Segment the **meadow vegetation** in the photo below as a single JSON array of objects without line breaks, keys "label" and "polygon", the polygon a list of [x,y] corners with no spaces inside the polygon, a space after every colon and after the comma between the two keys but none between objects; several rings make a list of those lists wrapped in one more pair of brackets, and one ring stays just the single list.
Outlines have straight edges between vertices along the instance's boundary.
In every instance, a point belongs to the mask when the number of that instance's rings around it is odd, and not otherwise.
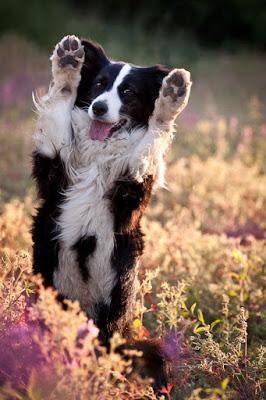
[{"label": "meadow vegetation", "polygon": [[[169,190],[161,190],[155,193],[142,224],[146,237],[146,249],[140,263],[138,295],[132,327],[136,339],[148,340],[152,338],[160,340],[165,355],[172,364],[171,371],[173,384],[162,388],[161,398],[195,400],[203,399],[265,399],[266,393],[266,127],[264,113],[266,102],[262,93],[263,83],[259,84],[265,59],[261,57],[254,60],[255,76],[250,75],[249,64],[245,70],[242,59],[221,55],[214,74],[215,57],[210,56],[208,65],[205,58],[193,65],[192,74],[195,83],[190,106],[178,123],[176,138],[168,158],[167,182]],[[98,330],[80,310],[78,304],[69,302],[67,312],[55,301],[56,293],[43,288],[39,278],[31,279],[31,217],[37,205],[33,185],[30,179],[30,150],[34,119],[29,93],[34,86],[40,89],[47,84],[49,75],[47,56],[18,37],[10,36],[0,42],[0,54],[5,54],[9,48],[9,60],[0,78],[0,178],[1,182],[0,221],[0,377],[0,399],[36,400],[43,399],[156,399],[149,382],[131,374],[131,362],[115,352],[116,346],[123,340],[114,335],[109,355],[100,345],[97,338]],[[23,75],[17,66],[22,55],[26,63]],[[130,58],[141,59],[137,45]],[[148,62],[154,62],[156,55],[152,54]],[[122,50],[116,49],[122,59]],[[228,93],[229,87],[236,88]]]}]

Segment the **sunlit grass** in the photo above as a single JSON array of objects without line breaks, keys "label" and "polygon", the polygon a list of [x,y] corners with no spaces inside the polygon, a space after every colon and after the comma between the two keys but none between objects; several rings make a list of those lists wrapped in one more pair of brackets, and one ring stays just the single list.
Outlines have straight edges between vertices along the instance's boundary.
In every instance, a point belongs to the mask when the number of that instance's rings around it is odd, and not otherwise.
[{"label": "sunlit grass", "polygon": [[[136,339],[160,338],[165,354],[172,363],[172,384],[162,390],[162,394],[174,399],[264,399],[266,395],[266,314],[265,309],[266,287],[266,222],[265,215],[266,205],[265,148],[266,122],[262,111],[265,104],[257,96],[250,98],[243,113],[226,116],[201,114],[194,102],[181,121],[172,151],[169,155],[167,177],[169,190],[160,191],[153,198],[142,223],[146,238],[146,249],[139,268],[140,281],[132,328]],[[30,178],[30,166],[31,134],[34,124],[29,95],[33,84],[25,81],[26,88],[16,104],[12,102],[13,93],[1,91],[7,102],[1,104],[0,135],[0,175],[1,181],[0,232],[0,374],[5,374],[5,384],[0,381],[0,399],[114,399],[155,399],[150,383],[137,377],[127,378],[132,364],[113,351],[122,338],[114,337],[110,354],[100,347],[97,337],[97,328],[80,312],[78,304],[70,304],[65,312],[55,300],[55,292],[43,290],[40,282],[31,280],[31,216],[34,212],[35,197]],[[37,80],[42,86],[48,77],[47,64]],[[28,68],[35,64],[42,67],[31,52]],[[10,79],[5,78],[5,84],[12,81],[17,68],[13,67]],[[205,101],[201,106],[211,109],[212,104]]]}]

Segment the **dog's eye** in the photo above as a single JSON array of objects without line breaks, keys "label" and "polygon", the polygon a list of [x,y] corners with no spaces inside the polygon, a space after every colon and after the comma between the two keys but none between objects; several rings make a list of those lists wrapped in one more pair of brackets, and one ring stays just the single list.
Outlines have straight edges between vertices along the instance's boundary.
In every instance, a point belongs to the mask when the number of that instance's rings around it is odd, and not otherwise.
[{"label": "dog's eye", "polygon": [[131,96],[135,94],[135,92],[130,88],[124,88],[126,89],[122,89],[122,94],[126,96]]},{"label": "dog's eye", "polygon": [[127,88],[128,89],[124,89],[123,92],[123,94],[131,94],[132,92],[132,90]]},{"label": "dog's eye", "polygon": [[100,89],[106,86],[107,82],[106,83],[106,79],[102,78],[95,83],[95,87],[96,89]]},{"label": "dog's eye", "polygon": [[103,82],[101,81],[97,82],[96,81],[95,87],[97,88],[101,88],[103,86]]}]

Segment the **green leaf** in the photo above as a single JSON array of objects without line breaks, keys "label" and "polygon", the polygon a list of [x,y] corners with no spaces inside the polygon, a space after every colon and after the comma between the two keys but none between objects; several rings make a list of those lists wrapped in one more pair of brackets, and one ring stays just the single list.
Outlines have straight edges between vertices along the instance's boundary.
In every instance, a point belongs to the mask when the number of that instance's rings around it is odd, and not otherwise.
[{"label": "green leaf", "polygon": [[235,280],[239,280],[239,274],[234,272],[230,272],[230,275],[231,277],[237,279]]},{"label": "green leaf", "polygon": [[236,249],[235,248],[232,252],[232,257],[234,260],[236,262],[240,264],[244,262],[242,261],[245,261],[245,259],[244,255],[240,250]]},{"label": "green leaf", "polygon": [[231,289],[227,291],[228,296],[233,297],[234,297],[238,295],[236,291]]},{"label": "green leaf", "polygon": [[29,295],[34,293],[35,292],[32,288],[28,287],[26,287],[25,291],[27,296],[29,296]]},{"label": "green leaf", "polygon": [[195,323],[194,330],[198,327],[200,326],[200,322],[199,321]]},{"label": "green leaf", "polygon": [[196,327],[195,326],[193,332],[195,333],[199,333],[204,331],[208,331],[210,330],[210,326],[208,325],[204,326]]},{"label": "green leaf", "polygon": [[225,378],[221,383],[221,388],[224,392],[225,391],[227,387],[229,382],[229,378]]},{"label": "green leaf", "polygon": [[220,319],[217,319],[211,323],[211,330],[218,324],[222,322]]},{"label": "green leaf", "polygon": [[222,390],[218,388],[206,388],[205,391],[207,394],[222,394]]},{"label": "green leaf", "polygon": [[190,306],[190,311],[193,316],[194,316],[194,312],[196,307],[196,303],[193,303],[191,307]]},{"label": "green leaf", "polygon": [[247,274],[245,270],[243,269],[242,269],[239,274],[239,278],[240,280],[244,280],[245,279]]},{"label": "green leaf", "polygon": [[198,309],[198,320],[203,324],[205,324],[204,316],[203,315],[202,310]]}]

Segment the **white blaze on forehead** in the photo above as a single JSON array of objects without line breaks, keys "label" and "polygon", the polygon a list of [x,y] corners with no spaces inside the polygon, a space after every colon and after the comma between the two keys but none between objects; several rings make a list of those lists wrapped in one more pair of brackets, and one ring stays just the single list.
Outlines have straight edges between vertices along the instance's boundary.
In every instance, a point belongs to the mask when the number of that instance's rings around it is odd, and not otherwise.
[{"label": "white blaze on forehead", "polygon": [[112,123],[117,123],[120,119],[119,113],[122,103],[118,92],[118,88],[124,79],[126,75],[128,75],[132,67],[128,64],[125,64],[122,68],[114,81],[112,86],[110,90],[103,93],[94,99],[94,100],[89,108],[89,117],[94,118],[93,112],[92,110],[93,104],[99,101],[103,101],[107,104],[108,110],[104,117],[104,121]]},{"label": "white blaze on forehead", "polygon": [[131,66],[129,64],[125,64],[121,69],[113,84],[111,91],[116,90],[118,87],[122,82],[126,75],[128,75],[131,69]]}]

